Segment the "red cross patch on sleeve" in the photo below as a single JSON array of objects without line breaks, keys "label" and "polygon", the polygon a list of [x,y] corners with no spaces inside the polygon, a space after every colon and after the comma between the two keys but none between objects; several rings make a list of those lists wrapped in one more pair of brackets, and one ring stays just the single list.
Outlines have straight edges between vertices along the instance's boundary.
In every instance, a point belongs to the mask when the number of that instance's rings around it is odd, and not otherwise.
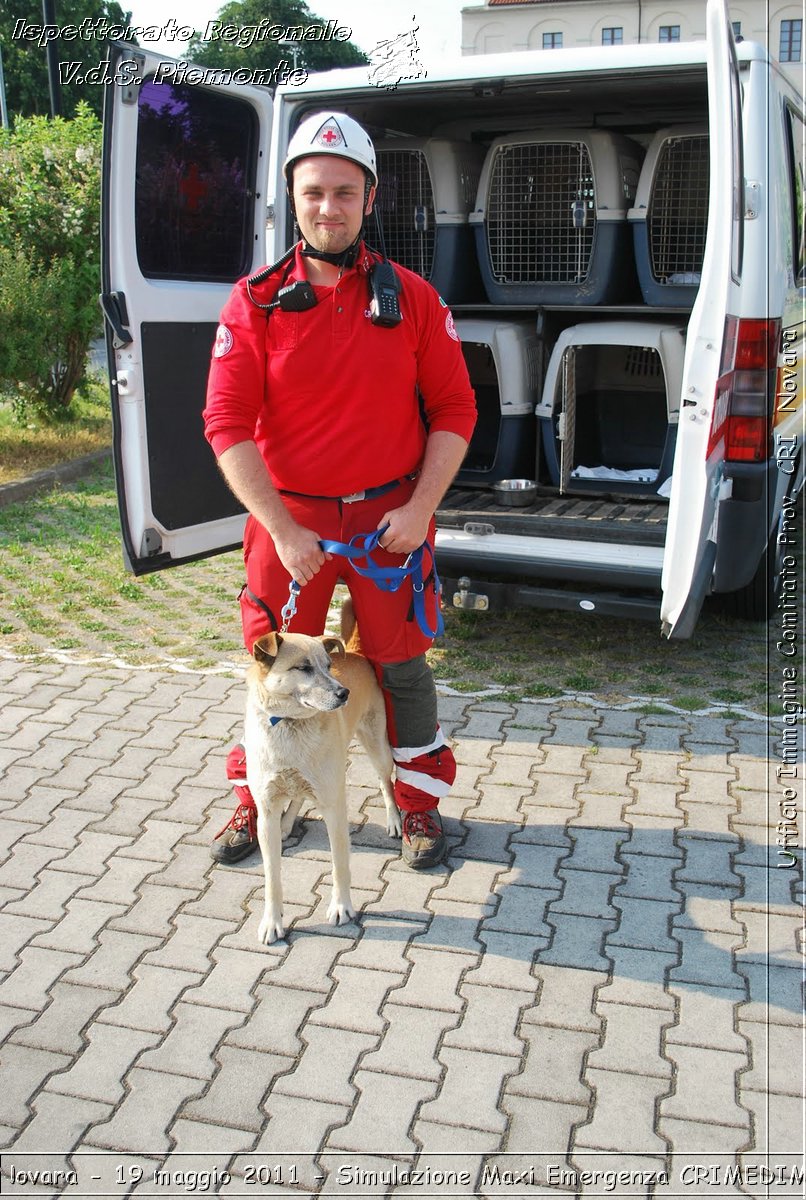
[{"label": "red cross patch on sleeve", "polygon": [[224,356],[232,349],[234,342],[233,336],[231,331],[225,324],[219,324],[216,333],[213,351],[214,358],[220,358]]}]

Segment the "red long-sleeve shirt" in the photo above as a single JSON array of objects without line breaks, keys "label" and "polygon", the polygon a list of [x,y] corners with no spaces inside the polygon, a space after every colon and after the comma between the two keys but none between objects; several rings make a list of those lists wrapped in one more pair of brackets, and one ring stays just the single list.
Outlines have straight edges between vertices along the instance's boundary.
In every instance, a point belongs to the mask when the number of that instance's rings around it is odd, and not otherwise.
[{"label": "red long-sleeve shirt", "polygon": [[[246,440],[255,440],[277,488],[322,496],[347,495],[408,474],[421,464],[428,431],[449,430],[470,441],[476,418],[474,395],[450,312],[427,281],[397,264],[403,321],[392,329],[371,324],[367,273],[376,261],[362,244],[356,267],[346,270],[335,287],[314,287],[318,302],[315,308],[294,314],[275,309],[269,317],[249,299],[245,280],[238,281],[223,311],[211,362],[204,419],[206,436],[217,456],[231,446]],[[282,269],[251,290],[262,304],[272,301],[280,284],[307,277],[298,247],[290,274]],[[420,413],[418,392],[422,395],[427,430]]]}]

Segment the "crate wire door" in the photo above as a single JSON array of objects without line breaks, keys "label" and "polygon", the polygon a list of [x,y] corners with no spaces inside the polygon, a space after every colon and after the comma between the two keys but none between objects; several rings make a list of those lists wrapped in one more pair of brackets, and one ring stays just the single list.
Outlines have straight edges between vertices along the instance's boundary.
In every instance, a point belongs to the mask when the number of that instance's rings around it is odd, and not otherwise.
[{"label": "crate wire door", "polygon": [[698,283],[702,267],[706,237],[710,175],[708,135],[670,138],[665,144],[658,158],[647,215],[651,268],[654,278],[661,283]]},{"label": "crate wire door", "polygon": [[500,147],[493,166],[490,188],[487,230],[488,249],[493,273],[499,282],[516,284],[543,283],[581,283],[589,273],[595,234],[596,212],[593,170],[587,145],[579,142],[555,143],[537,142]]},{"label": "crate wire door", "polygon": [[380,182],[376,201],[382,218],[387,251],[390,258],[426,278],[430,277],[433,268],[435,244],[435,219],[433,189],[426,156],[421,150],[383,150],[378,152]]}]

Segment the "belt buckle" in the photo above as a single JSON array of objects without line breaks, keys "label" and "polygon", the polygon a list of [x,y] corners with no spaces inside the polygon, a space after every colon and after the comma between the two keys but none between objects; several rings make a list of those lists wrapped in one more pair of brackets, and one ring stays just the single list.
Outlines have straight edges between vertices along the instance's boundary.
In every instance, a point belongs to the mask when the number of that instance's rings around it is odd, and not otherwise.
[{"label": "belt buckle", "polygon": [[343,503],[350,504],[365,499],[365,490],[353,493],[346,496],[342,496],[341,499]]}]

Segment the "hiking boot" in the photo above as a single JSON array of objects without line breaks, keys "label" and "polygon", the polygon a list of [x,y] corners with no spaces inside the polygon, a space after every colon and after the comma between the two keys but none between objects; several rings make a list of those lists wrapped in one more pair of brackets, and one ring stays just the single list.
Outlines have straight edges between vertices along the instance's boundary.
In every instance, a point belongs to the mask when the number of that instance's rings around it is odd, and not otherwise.
[{"label": "hiking boot", "polygon": [[[215,861],[228,865],[239,861],[258,849],[256,826],[257,810],[250,793],[246,802],[239,797],[239,802],[231,818],[216,836],[211,847],[211,855]],[[247,788],[236,788],[236,793],[245,791],[249,792]]]},{"label": "hiking boot", "polygon": [[245,749],[240,742],[229,750],[226,763],[226,778],[232,783],[236,801],[236,808],[231,818],[215,838],[211,850],[212,857],[215,861],[226,864],[238,862],[258,848],[256,828],[257,820],[257,810],[247,780]]},{"label": "hiking boot", "polygon": [[402,834],[402,858],[413,870],[425,869],[438,865],[446,855],[447,846],[443,831],[441,818],[436,808],[421,812],[404,812]]}]

